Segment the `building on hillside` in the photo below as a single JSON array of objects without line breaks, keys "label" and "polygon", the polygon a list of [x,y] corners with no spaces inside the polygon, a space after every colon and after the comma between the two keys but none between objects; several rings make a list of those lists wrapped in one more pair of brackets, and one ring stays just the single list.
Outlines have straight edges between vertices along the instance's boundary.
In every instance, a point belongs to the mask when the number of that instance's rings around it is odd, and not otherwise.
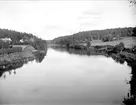
[{"label": "building on hillside", "polygon": [[21,43],[28,42],[34,42],[35,40],[33,37],[29,38],[28,36],[24,36],[22,39],[21,38],[19,42]]},{"label": "building on hillside", "polygon": [[24,43],[24,40],[22,39],[21,38],[19,42],[21,43]]},{"label": "building on hillside", "polygon": [[9,38],[1,38],[0,40],[4,41],[5,42],[11,42],[13,41]]}]

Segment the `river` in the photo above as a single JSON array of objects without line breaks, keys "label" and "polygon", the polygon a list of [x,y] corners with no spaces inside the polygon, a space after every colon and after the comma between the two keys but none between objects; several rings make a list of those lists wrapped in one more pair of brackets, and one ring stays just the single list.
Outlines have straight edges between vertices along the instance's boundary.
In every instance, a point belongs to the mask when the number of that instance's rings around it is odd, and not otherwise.
[{"label": "river", "polygon": [[108,58],[104,56],[91,56],[74,54],[63,51],[55,50],[50,48],[47,53],[42,62],[38,63],[35,61],[30,62],[15,70],[5,72],[1,75],[0,80],[0,104],[30,104],[34,104],[41,105],[39,104],[48,105],[119,105],[123,102],[123,98],[128,92],[130,87],[126,82],[130,80],[130,75],[131,69],[126,62],[122,64],[115,62],[112,58]]}]

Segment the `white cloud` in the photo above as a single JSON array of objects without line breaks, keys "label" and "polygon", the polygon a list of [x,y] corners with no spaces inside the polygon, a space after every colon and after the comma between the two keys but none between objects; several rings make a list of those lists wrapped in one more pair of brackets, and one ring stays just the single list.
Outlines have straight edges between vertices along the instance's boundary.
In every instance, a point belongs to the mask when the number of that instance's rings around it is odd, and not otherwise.
[{"label": "white cloud", "polygon": [[65,35],[69,35],[79,31],[97,29],[111,28],[118,27],[123,27],[132,26],[136,25],[135,14],[134,13],[135,11],[129,5],[127,1],[40,1],[36,0],[38,1],[0,1],[0,28],[6,28],[24,32],[32,33],[36,35],[45,39],[51,39],[60,36]]}]

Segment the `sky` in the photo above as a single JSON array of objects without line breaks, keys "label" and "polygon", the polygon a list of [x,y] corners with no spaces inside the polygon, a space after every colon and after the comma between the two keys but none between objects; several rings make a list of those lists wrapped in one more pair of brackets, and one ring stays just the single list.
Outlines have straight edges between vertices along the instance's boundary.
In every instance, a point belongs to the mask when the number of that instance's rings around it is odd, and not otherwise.
[{"label": "sky", "polygon": [[131,6],[131,5],[128,1],[128,0],[93,0],[80,1],[76,0],[70,1],[63,0],[65,1],[59,0],[61,1],[53,0],[49,1],[45,0],[24,0],[20,1],[14,0],[15,1],[7,0],[2,0],[4,1],[0,1],[0,28],[4,28],[18,31],[23,32],[31,33],[41,38],[48,40],[55,38],[60,36],[71,35],[80,31],[95,30],[111,28],[126,27],[132,27],[136,26],[136,6]]}]

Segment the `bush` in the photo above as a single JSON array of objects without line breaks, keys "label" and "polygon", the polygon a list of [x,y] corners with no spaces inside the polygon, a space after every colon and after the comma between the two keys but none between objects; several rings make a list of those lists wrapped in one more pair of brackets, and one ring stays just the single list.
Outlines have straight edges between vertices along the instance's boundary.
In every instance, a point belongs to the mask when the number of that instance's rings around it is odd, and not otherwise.
[{"label": "bush", "polygon": [[122,43],[119,43],[119,44],[115,46],[116,51],[118,52],[122,51],[125,47],[124,48],[124,43],[120,42]]},{"label": "bush", "polygon": [[2,41],[0,41],[0,49],[5,48],[9,48],[10,46],[10,44],[6,42]]},{"label": "bush", "polygon": [[135,55],[136,53],[136,47],[135,45],[132,49],[132,51]]},{"label": "bush", "polygon": [[22,47],[15,47],[13,48],[1,49],[0,50],[0,54],[8,54],[17,52],[21,52],[22,51]]},{"label": "bush", "polygon": [[102,39],[103,43],[104,42],[112,41],[112,38],[108,36],[103,36]]},{"label": "bush", "polygon": [[38,51],[36,52],[35,53],[36,61],[40,63],[40,61],[41,63],[44,58],[46,54],[47,53],[42,53]]},{"label": "bush", "polygon": [[34,42],[30,42],[29,44],[33,46],[36,50],[46,50],[47,49],[47,45],[46,41],[39,39],[38,39]]},{"label": "bush", "polygon": [[132,36],[135,36],[136,38],[136,27],[133,28],[133,32]]}]

